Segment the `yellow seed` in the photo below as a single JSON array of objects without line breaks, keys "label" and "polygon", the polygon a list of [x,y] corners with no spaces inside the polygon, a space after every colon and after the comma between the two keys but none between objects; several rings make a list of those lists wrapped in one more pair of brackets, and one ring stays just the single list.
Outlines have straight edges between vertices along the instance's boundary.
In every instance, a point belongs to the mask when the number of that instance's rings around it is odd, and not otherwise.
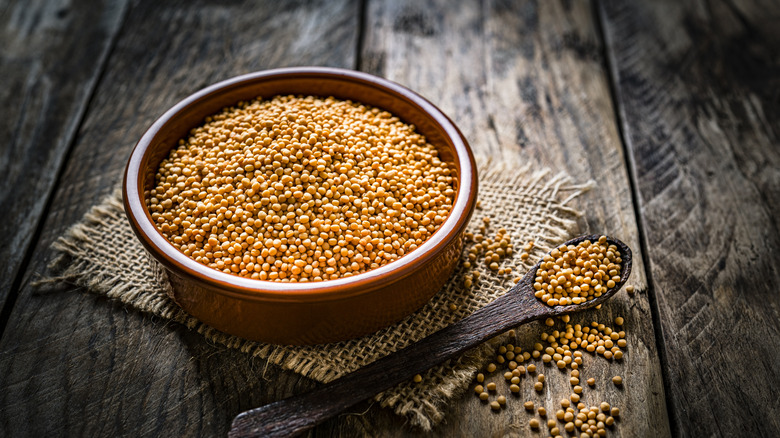
[{"label": "yellow seed", "polygon": [[483,392],[479,394],[479,396],[480,400],[485,401],[486,401],[489,399],[489,395],[487,392]]},{"label": "yellow seed", "polygon": [[613,407],[610,412],[612,417],[616,417],[620,416],[620,409],[616,407]]},{"label": "yellow seed", "polygon": [[499,402],[498,401],[494,401],[490,403],[490,407],[495,411],[500,410],[501,408],[501,406]]},{"label": "yellow seed", "polygon": [[538,382],[542,382],[542,384],[545,380],[545,376],[543,374],[539,374],[537,377]]},{"label": "yellow seed", "polygon": [[481,383],[484,382],[485,377],[483,373],[478,373],[476,378],[477,382]]},{"label": "yellow seed", "polygon": [[496,384],[493,382],[491,382],[487,384],[486,387],[488,391],[493,392],[496,390]]},{"label": "yellow seed", "polygon": [[511,384],[510,387],[510,391],[513,393],[519,393],[520,389],[520,387],[516,384]]},{"label": "yellow seed", "polygon": [[586,380],[588,381],[587,382],[589,386],[594,386],[595,384],[595,378],[590,378]]},{"label": "yellow seed", "polygon": [[505,406],[506,404],[506,397],[502,395],[500,396],[498,396],[496,400],[501,406]]},{"label": "yellow seed", "polygon": [[534,418],[529,421],[529,424],[532,429],[538,429],[540,426],[538,419]]},{"label": "yellow seed", "polygon": [[[387,264],[420,246],[442,225],[453,205],[456,181],[452,167],[438,157],[438,151],[410,126],[386,113],[358,103],[328,98],[278,96],[271,99],[242,102],[206,119],[164,157],[154,178],[153,189],[148,192],[147,206],[157,227],[174,246],[199,263],[224,272],[260,280],[287,282],[322,281],[359,274]],[[420,186],[420,175],[433,175]],[[366,132],[371,131],[372,140],[367,141]]]},{"label": "yellow seed", "polygon": [[479,385],[475,386],[474,390],[477,395],[481,394],[484,390],[483,386],[482,385]]},{"label": "yellow seed", "polygon": [[553,319],[552,318],[548,318],[545,320],[545,324],[548,326],[553,326],[555,323]]},{"label": "yellow seed", "polygon": [[543,390],[544,386],[545,385],[541,382],[536,382],[535,384],[534,382],[534,387],[535,391],[539,392]]},{"label": "yellow seed", "polygon": [[580,398],[580,397],[578,394],[574,393],[570,395],[570,397],[571,401],[575,403],[579,402]]},{"label": "yellow seed", "polygon": [[624,319],[621,317],[617,317],[616,319],[615,317],[614,323],[619,326],[622,326],[624,322]]},{"label": "yellow seed", "polygon": [[533,373],[536,372],[536,365],[532,364],[529,364],[526,368],[529,373]]},{"label": "yellow seed", "polygon": [[422,376],[419,374],[418,374],[414,376],[413,381],[416,383],[420,383],[422,380]]},{"label": "yellow seed", "polygon": [[534,405],[533,401],[526,401],[524,404],[524,408],[529,411],[533,411],[534,409]]},{"label": "yellow seed", "polygon": [[612,379],[613,384],[617,385],[619,386],[623,384],[623,380],[621,376],[614,376]]},{"label": "yellow seed", "polygon": [[496,369],[496,365],[492,363],[490,363],[487,367],[487,371],[490,373],[494,372]]},{"label": "yellow seed", "polygon": [[583,389],[581,386],[577,385],[573,387],[573,389],[574,393],[579,394],[581,394]]}]

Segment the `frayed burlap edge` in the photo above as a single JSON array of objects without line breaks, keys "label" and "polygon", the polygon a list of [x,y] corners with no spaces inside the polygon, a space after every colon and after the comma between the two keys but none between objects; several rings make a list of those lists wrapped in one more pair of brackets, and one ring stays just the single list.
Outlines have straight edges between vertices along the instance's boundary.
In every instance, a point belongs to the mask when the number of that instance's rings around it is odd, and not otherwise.
[{"label": "frayed burlap edge", "polygon": [[[328,382],[422,338],[442,328],[435,327],[415,333],[414,339],[392,345],[381,354],[355,360],[349,367],[323,367],[317,357],[306,354],[318,346],[300,348],[257,343],[219,332],[185,313],[164,293],[159,293],[159,287],[169,287],[164,271],[154,262],[149,263],[147,271],[139,274],[154,278],[153,282],[157,287],[137,287],[145,281],[128,281],[128,272],[108,272],[92,261],[89,253],[96,229],[112,225],[118,220],[126,222],[121,197],[121,191],[117,190],[88,212],[80,223],[74,225],[52,245],[59,254],[52,263],[52,271],[60,273],[38,283],[68,282],[84,287],[91,291],[125,303],[141,311],[180,323],[204,336],[208,341],[235,349],[321,382]],[[519,166],[514,163],[495,163],[483,158],[480,162],[480,189],[482,194],[492,187],[517,189],[543,200],[549,210],[545,220],[533,225],[541,231],[535,235],[535,257],[572,236],[579,212],[568,206],[569,202],[593,186],[593,182],[577,185],[565,174],[554,175],[547,169],[534,171],[528,166]],[[443,409],[448,401],[464,392],[477,370],[490,359],[493,347],[486,343],[456,359],[431,369],[424,375],[422,384],[406,382],[375,397],[381,406],[393,409],[397,414],[407,417],[412,425],[427,431],[444,418]],[[510,285],[499,282],[484,287],[496,289],[480,306],[501,295]],[[452,317],[452,323],[476,310],[473,305],[458,309]],[[477,211],[475,218],[492,213]],[[355,343],[341,343],[346,350]],[[339,344],[329,344],[329,348],[339,348]]]}]

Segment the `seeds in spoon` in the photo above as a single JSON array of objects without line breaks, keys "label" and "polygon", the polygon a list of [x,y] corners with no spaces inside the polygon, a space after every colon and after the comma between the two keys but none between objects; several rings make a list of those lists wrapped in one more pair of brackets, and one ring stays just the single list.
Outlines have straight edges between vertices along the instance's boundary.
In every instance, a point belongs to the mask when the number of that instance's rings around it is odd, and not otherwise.
[{"label": "seeds in spoon", "polygon": [[614,245],[609,245],[605,236],[601,236],[596,242],[586,240],[576,245],[562,245],[545,255],[536,273],[534,287],[536,297],[549,306],[579,304],[600,296],[615,285],[620,279],[622,258],[618,248]]}]

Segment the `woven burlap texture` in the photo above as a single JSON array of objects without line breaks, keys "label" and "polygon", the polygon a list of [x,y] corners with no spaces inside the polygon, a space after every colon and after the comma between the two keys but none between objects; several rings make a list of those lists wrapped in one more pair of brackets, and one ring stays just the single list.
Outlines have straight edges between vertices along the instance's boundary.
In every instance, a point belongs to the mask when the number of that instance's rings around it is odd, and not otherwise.
[{"label": "woven burlap texture", "polygon": [[[588,188],[589,184],[575,185],[563,174],[554,175],[548,170],[535,170],[510,163],[496,163],[481,159],[479,178],[479,207],[471,218],[470,231],[477,232],[485,217],[490,217],[487,236],[493,236],[500,227],[509,231],[516,251],[500,263],[502,267],[512,267],[512,274],[500,276],[488,269],[483,261],[478,261],[470,268],[459,267],[442,290],[423,308],[396,324],[365,337],[337,343],[311,346],[282,346],[259,343],[228,335],[209,327],[182,311],[165,292],[168,285],[163,269],[150,259],[133,233],[125,216],[118,190],[88,212],[80,223],[74,226],[53,245],[59,255],[53,264],[56,276],[48,281],[66,281],[119,301],[142,312],[182,324],[204,336],[208,341],[235,349],[321,382],[328,382],[415,342],[472,313],[504,293],[512,284],[512,279],[523,274],[536,258],[573,235],[578,212],[568,206],[569,202]],[[457,359],[431,369],[424,375],[421,383],[403,383],[377,396],[378,403],[408,418],[412,425],[428,431],[443,418],[443,409],[447,401],[463,392],[478,369],[490,356],[491,347],[486,344]],[[519,249],[530,240],[535,244],[529,261],[521,262]],[[464,288],[464,275],[476,269],[482,274],[471,288]],[[467,260],[467,251],[463,252],[462,261]]]}]

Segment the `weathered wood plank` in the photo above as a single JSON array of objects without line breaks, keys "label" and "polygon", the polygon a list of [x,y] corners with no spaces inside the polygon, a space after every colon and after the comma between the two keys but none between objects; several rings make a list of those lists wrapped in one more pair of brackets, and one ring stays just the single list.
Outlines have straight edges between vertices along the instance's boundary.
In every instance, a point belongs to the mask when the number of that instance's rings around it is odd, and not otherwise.
[{"label": "weathered wood plank", "polygon": [[[184,328],[165,325],[92,296],[66,289],[41,294],[26,285],[21,291],[0,346],[0,436],[224,436],[235,414],[311,387],[310,381],[272,367],[265,368],[243,354],[210,345]],[[359,4],[353,0],[308,2],[188,1],[133,3],[65,169],[26,278],[43,269],[49,255],[49,244],[119,182],[123,168],[133,145],[152,121],[177,101],[205,85],[242,73],[269,68],[293,65],[355,66]]]},{"label": "weathered wood plank", "polygon": [[105,59],[126,10],[125,1],[91,1],[36,1],[4,2],[0,7],[0,100],[3,104],[0,110],[0,137],[3,141],[0,151],[0,208],[2,215],[0,230],[4,243],[0,248],[0,309],[4,307],[14,281],[33,242],[33,237],[67,152],[72,143],[90,97],[105,63]]},{"label": "weathered wood plank", "polygon": [[633,161],[653,283],[663,336],[673,428],[682,436],[780,436],[780,409],[776,387],[780,379],[780,298],[777,287],[780,282],[780,151],[777,146],[780,129],[780,28],[780,3],[767,1],[637,2],[606,1],[601,5],[614,73],[622,122]]},{"label": "weathered wood plank", "polygon": [[[367,6],[367,21],[361,69],[387,77],[420,92],[454,119],[478,154],[500,159],[514,159],[567,172],[580,181],[595,179],[596,187],[580,199],[576,206],[587,212],[580,221],[582,232],[606,232],[624,240],[638,251],[632,283],[644,291],[645,279],[626,163],[611,101],[601,38],[590,2],[487,1],[482,3],[441,1],[429,2],[424,7],[415,1],[370,1]],[[626,316],[629,345],[628,354],[621,364],[587,356],[582,376],[597,378],[596,389],[585,388],[584,399],[589,406],[605,400],[623,408],[624,416],[609,436],[669,436],[662,381],[648,297],[641,292],[633,299],[622,293],[601,310],[574,320],[589,323],[595,316],[609,325],[616,315]],[[537,395],[526,380],[521,398],[509,397],[508,408],[498,416],[469,392],[449,407],[444,423],[434,431],[434,436],[522,436],[531,434],[528,422],[531,417],[521,403],[529,399],[545,405],[550,413],[560,408],[557,401],[572,394],[568,373],[543,366],[547,381],[543,394]],[[405,435],[409,430],[399,429],[396,420],[375,408],[358,416],[349,416],[318,429],[322,435]],[[522,330],[522,344],[529,348],[539,338],[540,327]],[[617,373],[627,380],[624,390],[617,390],[608,380]]]}]

